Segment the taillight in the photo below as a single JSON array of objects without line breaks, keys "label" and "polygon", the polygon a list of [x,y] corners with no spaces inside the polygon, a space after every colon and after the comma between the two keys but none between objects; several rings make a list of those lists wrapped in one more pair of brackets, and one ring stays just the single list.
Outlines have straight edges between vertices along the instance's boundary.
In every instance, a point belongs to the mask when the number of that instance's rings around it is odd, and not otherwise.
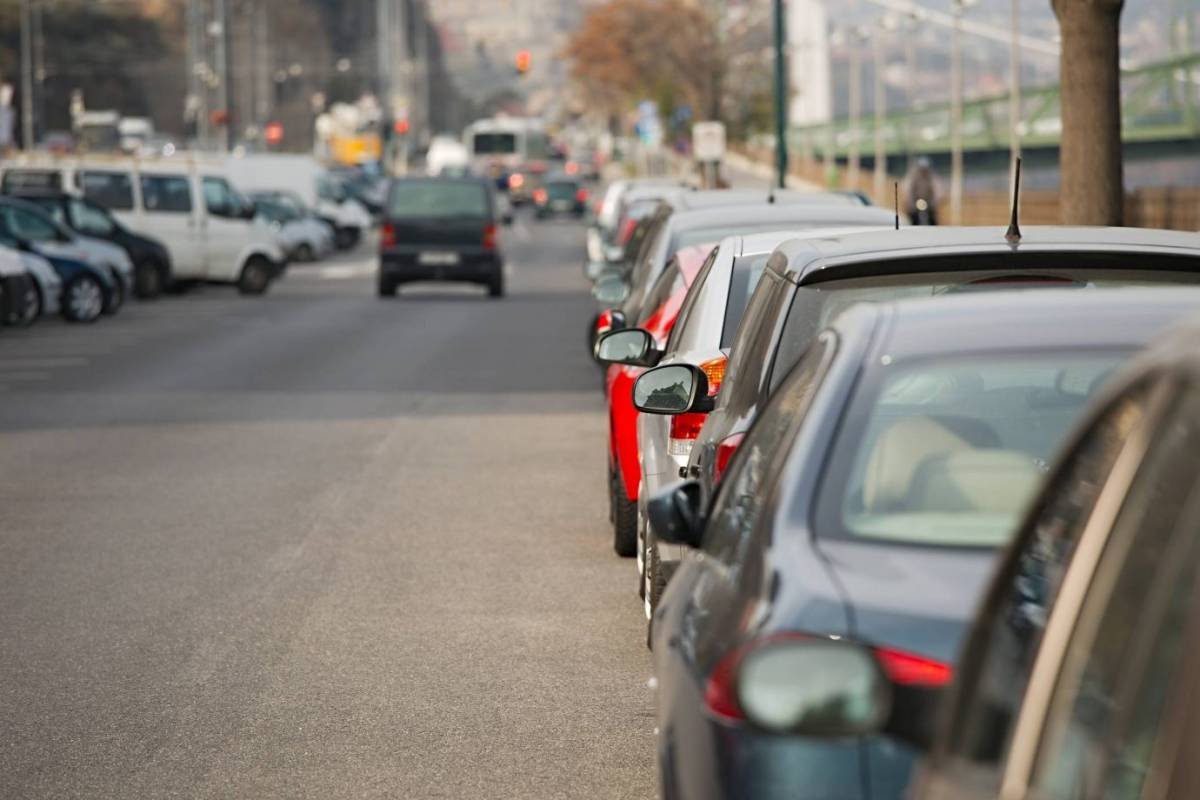
[{"label": "taillight", "polygon": [[510,189],[519,189],[525,184],[525,177],[520,173],[514,173],[509,176],[508,185]]},{"label": "taillight", "polygon": [[482,241],[483,248],[487,250],[492,250],[496,249],[497,243],[497,228],[495,224],[489,224],[484,229]]},{"label": "taillight", "polygon": [[395,227],[390,223],[384,223],[381,227],[381,247],[385,248],[394,246],[396,243],[396,234]]},{"label": "taillight", "polygon": [[719,482],[745,436],[745,433],[738,433],[727,437],[720,442],[717,447],[713,467],[713,480],[714,484]]},{"label": "taillight", "polygon": [[571,175],[576,175],[579,171],[579,166],[575,161],[570,161],[565,164],[564,170],[566,174]]},{"label": "taillight", "polygon": [[612,309],[606,309],[597,316],[595,334],[597,339],[612,329]]},{"label": "taillight", "polygon": [[694,442],[698,437],[708,415],[704,413],[686,413],[676,415],[671,417],[668,450],[671,456],[681,456],[685,457],[689,455]]},{"label": "taillight", "polygon": [[594,215],[598,217],[601,215],[603,207],[603,198],[598,198],[593,206],[593,211]]},{"label": "taillight", "polygon": [[623,224],[617,238],[617,244],[622,246],[626,245],[632,236],[637,224],[636,220],[630,219],[626,219]]},{"label": "taillight", "polygon": [[576,198],[577,202],[582,203],[586,203],[588,196],[588,192],[586,188],[580,188],[576,193]]},{"label": "taillight", "polygon": [[[754,640],[735,648],[719,660],[710,673],[705,685],[705,703],[711,713],[729,721],[741,721],[746,718],[737,697],[738,672],[746,656],[758,647],[782,641],[828,640],[824,637],[817,637],[799,632],[780,632]],[[953,679],[953,667],[942,662],[890,648],[869,647],[888,679],[898,685],[928,688],[936,688],[946,686]],[[809,680],[813,676],[797,675],[796,681]]]},{"label": "taillight", "polygon": [[543,205],[547,203],[548,199],[548,193],[543,189],[539,189],[534,192],[533,197],[535,201],[538,205]]}]

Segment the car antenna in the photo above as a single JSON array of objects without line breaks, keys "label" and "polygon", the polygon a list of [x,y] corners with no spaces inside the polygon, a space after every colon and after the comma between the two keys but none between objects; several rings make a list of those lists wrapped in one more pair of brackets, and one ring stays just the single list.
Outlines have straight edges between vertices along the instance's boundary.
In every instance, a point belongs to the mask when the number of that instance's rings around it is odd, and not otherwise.
[{"label": "car antenna", "polygon": [[1015,161],[1014,182],[1011,214],[1010,223],[1005,236],[1006,241],[1013,244],[1019,243],[1022,237],[1019,225],[1019,204],[1020,196],[1021,158],[1017,157]]},{"label": "car antenna", "polygon": [[895,224],[895,230],[900,230],[899,196],[898,197],[899,186],[899,182],[894,180],[894,202]]}]

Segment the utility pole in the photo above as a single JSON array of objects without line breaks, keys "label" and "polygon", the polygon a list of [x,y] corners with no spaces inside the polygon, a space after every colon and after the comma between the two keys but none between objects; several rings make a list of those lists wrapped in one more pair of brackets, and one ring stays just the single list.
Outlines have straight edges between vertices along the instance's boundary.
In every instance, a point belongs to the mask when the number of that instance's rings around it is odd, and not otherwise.
[{"label": "utility pole", "polygon": [[[34,118],[35,122],[45,126],[45,79],[46,75],[43,19],[43,0],[34,0],[32,10],[33,75],[35,83],[34,94],[35,105]],[[39,132],[44,134],[44,129],[40,131],[35,124],[35,137]]]},{"label": "utility pole", "polygon": [[961,20],[966,0],[955,0],[953,8],[955,25],[952,30],[951,81],[951,118],[950,122],[951,152],[950,222],[954,225],[960,225],[962,221],[963,183],[963,149],[962,134],[963,112],[963,77]]},{"label": "utility pole", "polygon": [[20,18],[21,66],[21,106],[22,128],[22,146],[25,151],[32,151],[34,144],[33,68],[32,43],[32,0],[21,0]]},{"label": "utility pole", "polygon": [[872,39],[874,68],[874,170],[873,193],[876,202],[882,202],[887,178],[887,159],[885,145],[884,130],[886,111],[886,89],[884,81],[885,62],[885,52],[883,44],[883,29],[875,31]]},{"label": "utility pole", "polygon": [[849,36],[850,52],[849,89],[849,124],[850,134],[848,158],[848,176],[849,188],[856,190],[860,184],[861,160],[860,156],[862,63],[861,48],[864,43],[861,29],[854,28]]},{"label": "utility pole", "polygon": [[230,112],[230,102],[232,98],[229,85],[228,22],[226,0],[216,0],[215,16],[209,32],[214,39],[214,58],[217,77],[217,105],[224,115],[224,121],[219,139],[221,151],[229,151],[231,143],[231,128],[232,116]]},{"label": "utility pole", "polygon": [[788,95],[786,53],[786,30],[784,0],[773,0],[774,18],[775,78],[774,92],[776,148],[776,174],[778,188],[785,188],[788,170],[788,160],[787,143]]},{"label": "utility pole", "polygon": [[1022,110],[1021,81],[1020,16],[1020,0],[1011,0],[1010,77],[1010,98],[1009,111],[1010,133],[1010,185],[1014,185],[1017,160],[1021,157],[1021,132]]},{"label": "utility pole", "polygon": [[254,27],[255,27],[255,79],[254,84],[255,106],[254,111],[255,121],[261,132],[268,123],[272,108],[270,63],[271,64],[270,52],[269,25],[265,0],[256,0]]}]

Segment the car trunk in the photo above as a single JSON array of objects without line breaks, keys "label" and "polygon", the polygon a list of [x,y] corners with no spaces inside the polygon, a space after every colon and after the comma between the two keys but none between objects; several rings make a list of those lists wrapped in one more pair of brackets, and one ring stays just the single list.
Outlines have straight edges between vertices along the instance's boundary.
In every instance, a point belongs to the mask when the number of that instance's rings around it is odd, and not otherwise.
[{"label": "car trunk", "polygon": [[394,233],[394,248],[407,250],[443,247],[454,249],[482,247],[485,230],[491,222],[482,218],[454,218],[422,219],[388,219]]}]

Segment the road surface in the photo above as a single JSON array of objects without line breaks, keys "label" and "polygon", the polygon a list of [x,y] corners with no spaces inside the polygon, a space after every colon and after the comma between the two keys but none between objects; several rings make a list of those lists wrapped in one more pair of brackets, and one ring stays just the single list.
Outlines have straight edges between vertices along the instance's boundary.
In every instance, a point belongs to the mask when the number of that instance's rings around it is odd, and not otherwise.
[{"label": "road surface", "polygon": [[238,298],[231,289],[209,288],[130,307],[90,327],[45,320],[28,331],[0,331],[0,798],[362,798],[644,798],[653,797],[653,694],[633,565],[612,555],[603,477],[605,429],[598,371],[585,352],[585,327],[591,304],[582,275],[583,231],[577,224],[520,222],[507,233],[510,297],[495,302],[473,287],[413,288],[394,301],[376,299],[369,251],[325,265],[298,266],[264,298]]}]

